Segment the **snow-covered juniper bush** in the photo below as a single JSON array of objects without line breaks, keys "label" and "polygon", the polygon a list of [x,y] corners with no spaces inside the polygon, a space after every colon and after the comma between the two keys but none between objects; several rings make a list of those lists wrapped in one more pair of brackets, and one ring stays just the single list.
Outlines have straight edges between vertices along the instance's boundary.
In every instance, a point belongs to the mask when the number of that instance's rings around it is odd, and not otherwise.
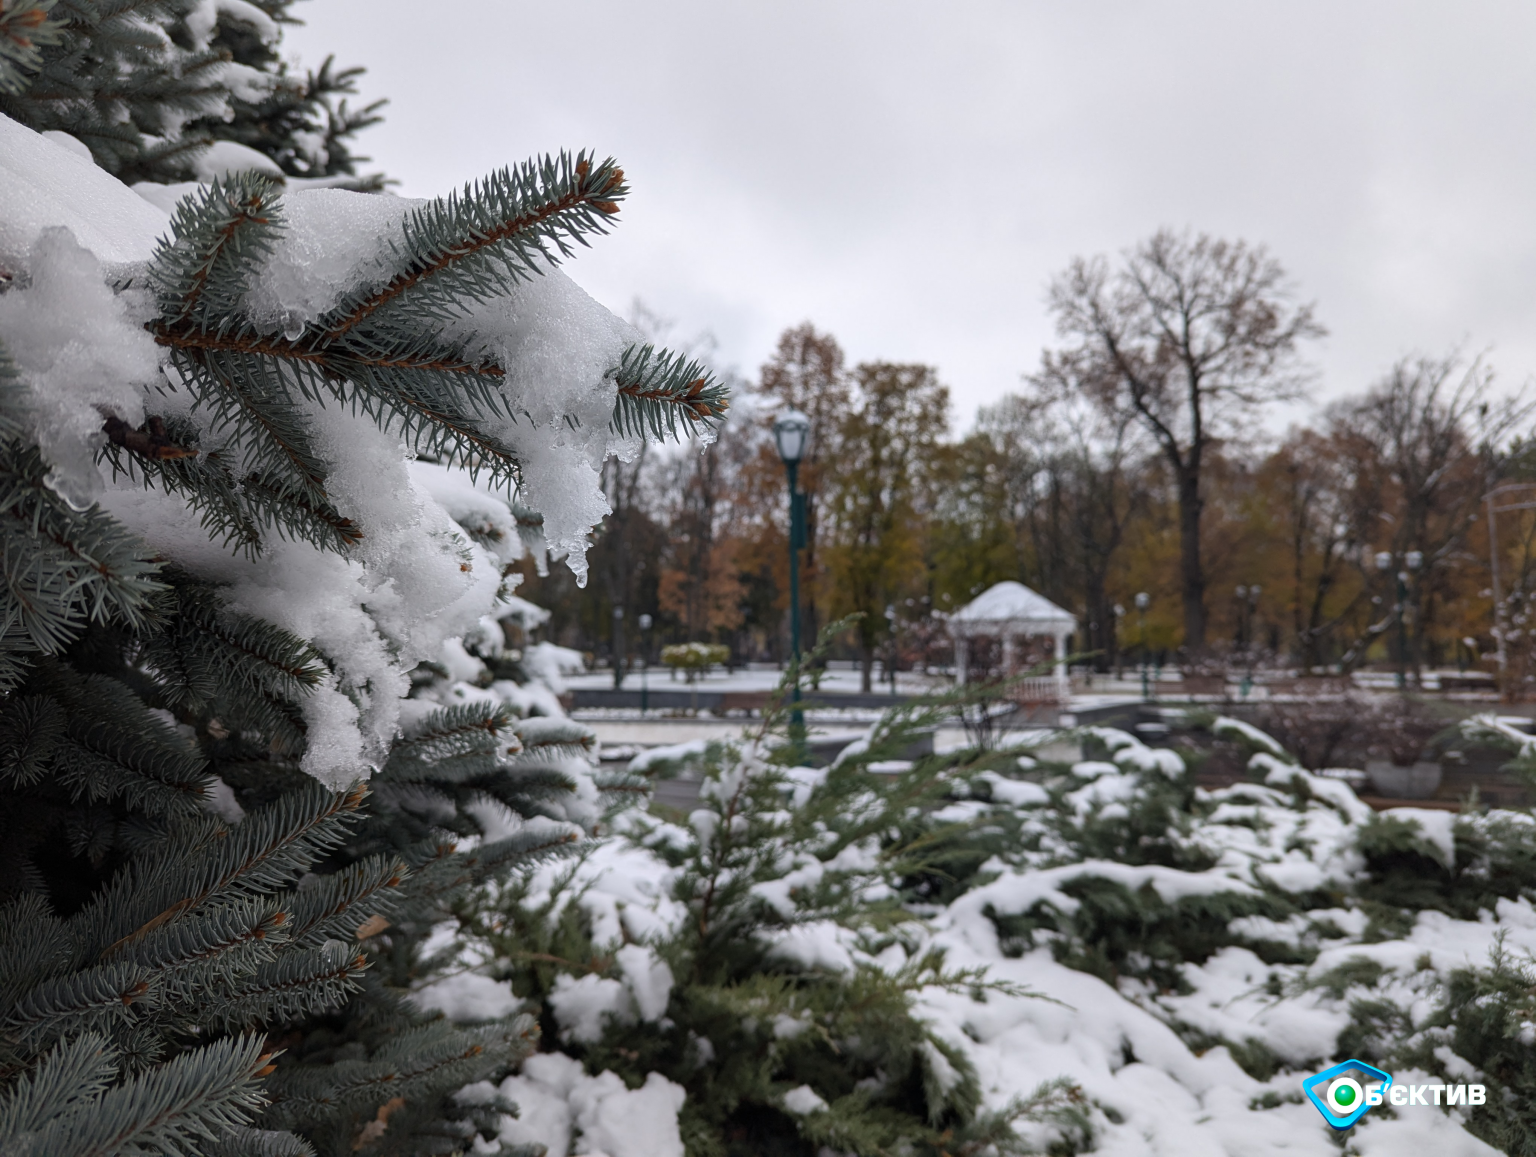
[{"label": "snow-covered juniper bush", "polygon": [[613,221],[628,190],[618,165],[584,154],[547,157],[495,173],[455,195],[421,203],[359,192],[347,138],[373,116],[333,102],[354,74],[289,75],[274,50],[288,0],[6,2],[0,5],[0,999],[0,1152],[55,1157],[95,1154],[449,1154],[495,1139],[505,1103],[462,1104],[452,1096],[468,1082],[504,1076],[533,1046],[537,1026],[523,1015],[455,1025],[405,999],[433,964],[424,940],[466,891],[582,839],[602,813],[605,788],[582,755],[592,739],[535,686],[523,686],[497,626],[517,557],[561,555],[581,574],[586,533],[605,511],[593,465],[642,439],[710,427],[726,410],[726,393],[701,367],[649,348],[555,268]]},{"label": "snow-covered juniper bush", "polygon": [[[895,1137],[911,1153],[1175,1151],[1339,1153],[1445,1151],[1533,1152],[1535,888],[1529,812],[1369,808],[1342,779],[1308,773],[1273,738],[1238,720],[1211,715],[1203,725],[1246,755],[1247,780],[1215,791],[1196,786],[1185,754],[1103,727],[1079,732],[1086,758],[1053,763],[1042,751],[958,749],[906,763],[899,720],[889,720],[833,770],[789,767],[767,746],[682,745],[641,761],[647,776],[690,761],[704,774],[696,808],[618,814],[612,838],[484,892],[463,909],[483,978],[508,978],[540,1022],[545,1050],[500,1087],[480,1086],[530,1106],[524,1120],[504,1123],[503,1138],[626,1153],[890,1153]],[[1484,1084],[1487,1100],[1419,1108],[1376,1107],[1339,1139],[1301,1094],[1303,1078],[1349,1057],[1384,1067],[1405,1085]],[[618,1133],[593,1110],[626,1095],[677,1131],[652,1148],[608,1148]],[[1536,742],[1510,730],[1508,741],[1528,760]],[[1502,725],[1490,718],[1464,725],[1468,736]]]},{"label": "snow-covered juniper bush", "polygon": [[[1088,1131],[1079,1091],[1068,1081],[1047,1078],[995,1108],[982,1108],[977,1070],[918,1010],[920,995],[944,992],[1029,998],[1028,991],[976,968],[948,968],[942,951],[928,949],[912,904],[933,896],[936,879],[963,886],[1004,832],[942,817],[944,803],[972,777],[1015,759],[975,750],[922,758],[898,773],[872,774],[948,715],[962,697],[951,694],[896,710],[832,768],[794,767],[785,711],[773,712],[747,741],[661,749],[635,769],[653,777],[688,768],[703,777],[697,807],[686,816],[629,811],[615,818],[616,837],[576,860],[545,865],[486,896],[465,929],[539,1017],[545,1041],[558,1041],[566,1057],[541,1059],[503,1089],[529,1105],[560,1104],[583,1069],[620,1075],[631,1088],[663,1078],[678,1094],[678,1142],[694,1157],[801,1157],[824,1150],[861,1156],[1037,1153],[1023,1123],[1082,1140]],[[549,1137],[513,1124],[507,1132],[547,1143]],[[676,1152],[659,1143],[645,1152]]]}]

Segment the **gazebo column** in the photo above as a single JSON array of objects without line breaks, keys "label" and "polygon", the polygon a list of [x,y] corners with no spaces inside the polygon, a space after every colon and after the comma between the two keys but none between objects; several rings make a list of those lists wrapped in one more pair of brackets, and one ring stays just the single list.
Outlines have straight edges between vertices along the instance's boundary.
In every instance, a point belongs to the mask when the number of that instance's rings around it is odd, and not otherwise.
[{"label": "gazebo column", "polygon": [[1066,666],[1067,650],[1067,635],[1059,632],[1055,636],[1055,676],[1059,698],[1064,702],[1069,698],[1070,687]]},{"label": "gazebo column", "polygon": [[968,639],[964,634],[957,633],[954,638],[955,652],[955,680],[957,686],[965,684],[967,679],[968,660],[969,656]]},{"label": "gazebo column", "polygon": [[1001,656],[1002,674],[1004,678],[1011,677],[1014,672],[1016,664],[1016,644],[1014,635],[1006,629],[1001,633]]}]

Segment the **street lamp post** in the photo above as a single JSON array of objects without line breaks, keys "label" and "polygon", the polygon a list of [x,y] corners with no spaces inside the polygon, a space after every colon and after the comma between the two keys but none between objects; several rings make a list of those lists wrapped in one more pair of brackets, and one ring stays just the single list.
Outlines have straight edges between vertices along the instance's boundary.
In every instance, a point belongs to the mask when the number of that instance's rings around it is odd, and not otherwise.
[{"label": "street lamp post", "polygon": [[1407,630],[1408,600],[1410,575],[1416,576],[1422,567],[1424,555],[1421,551],[1413,550],[1405,553],[1404,558],[1405,569],[1397,573],[1399,642],[1402,655],[1402,674],[1399,681],[1400,686],[1406,686],[1408,665],[1412,662],[1416,682],[1422,683],[1419,677],[1416,645],[1410,655]]},{"label": "street lamp post", "polygon": [[613,681],[615,690],[621,689],[625,675],[625,671],[624,610],[623,606],[614,606],[612,613],[613,627],[612,642]]},{"label": "street lamp post", "polygon": [[892,695],[896,695],[896,667],[899,656],[897,634],[897,617],[894,605],[888,605],[885,610],[884,615],[887,621],[890,640],[890,656],[887,673]]},{"label": "street lamp post", "polygon": [[1237,635],[1237,651],[1246,658],[1246,670],[1240,686],[1240,694],[1245,700],[1253,685],[1254,651],[1254,625],[1258,601],[1262,590],[1261,585],[1237,585],[1236,590],[1239,617]]},{"label": "street lamp post", "polygon": [[[1398,569],[1395,574],[1396,605],[1394,610],[1397,628],[1398,646],[1396,683],[1399,690],[1406,691],[1409,654],[1406,616],[1407,612],[1409,572],[1417,572],[1423,566],[1423,554],[1419,551],[1407,551],[1403,557],[1404,569]],[[1374,558],[1378,571],[1385,572],[1392,570],[1395,562],[1393,554],[1389,552],[1378,552]]]},{"label": "street lamp post", "polygon": [[1143,701],[1151,701],[1150,691],[1149,670],[1146,640],[1146,612],[1150,604],[1150,595],[1146,592],[1138,592],[1133,599],[1138,612],[1139,628],[1139,641],[1142,693]]},{"label": "street lamp post", "polygon": [[1488,524],[1489,558],[1492,582],[1492,631],[1495,644],[1498,675],[1498,689],[1501,695],[1505,692],[1507,662],[1507,653],[1503,623],[1503,602],[1500,579],[1499,560],[1499,542],[1496,514],[1536,509],[1536,484],[1515,482],[1496,486],[1484,496],[1487,508]]},{"label": "street lamp post", "polygon": [[[1398,646],[1396,682],[1400,691],[1406,688],[1406,676],[1403,664],[1406,652],[1405,629],[1402,616],[1405,593],[1402,572],[1399,571],[1396,577],[1396,587],[1397,601],[1394,609],[1398,630]],[[1385,574],[1393,569],[1394,557],[1391,552],[1382,551],[1375,554],[1375,564],[1378,571]]]},{"label": "street lamp post", "polygon": [[642,719],[646,715],[648,708],[648,674],[650,643],[650,632],[653,622],[652,615],[643,612],[638,618],[638,625],[642,633],[641,676],[642,676],[641,705]]},{"label": "street lamp post", "polygon": [[793,676],[792,700],[795,705],[791,715],[792,741],[798,753],[804,746],[804,718],[800,705],[801,628],[799,586],[799,552],[806,545],[805,510],[804,496],[798,489],[798,468],[807,444],[811,420],[803,413],[792,408],[780,414],[772,426],[777,449],[786,468],[790,505],[789,563],[790,607],[790,645]]}]

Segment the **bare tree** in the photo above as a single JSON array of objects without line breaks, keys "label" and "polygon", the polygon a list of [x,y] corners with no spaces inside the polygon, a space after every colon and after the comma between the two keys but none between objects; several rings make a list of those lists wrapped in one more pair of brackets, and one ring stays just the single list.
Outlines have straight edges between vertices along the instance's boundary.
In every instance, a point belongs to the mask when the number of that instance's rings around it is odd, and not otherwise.
[{"label": "bare tree", "polygon": [[1351,502],[1352,481],[1360,464],[1349,460],[1337,441],[1309,428],[1294,430],[1261,470],[1260,484],[1272,489],[1284,520],[1291,573],[1291,613],[1296,658],[1305,672],[1325,663],[1323,647],[1331,634],[1357,609],[1362,593],[1340,604],[1338,591],[1347,586],[1369,527],[1362,525]]},{"label": "bare tree", "polygon": [[[688,444],[695,452],[684,469],[674,455],[657,458],[649,445],[641,441],[630,458],[610,457],[601,466],[601,483],[611,510],[596,538],[592,559],[608,603],[599,612],[608,615],[614,686],[620,688],[627,671],[629,644],[624,627],[644,610],[658,610],[659,589],[666,577],[662,567],[669,531],[657,519],[664,512],[654,496],[658,475],[680,477],[689,497],[696,499],[702,490],[704,507],[711,513],[716,490],[714,457],[700,454],[695,439]],[[690,338],[678,336],[676,324],[637,299],[630,305],[629,320],[649,341],[666,344],[709,362],[717,344],[707,331]],[[686,516],[680,520],[684,550],[696,549],[699,527],[695,502],[681,502]],[[711,516],[704,532],[705,555],[712,544],[713,521]],[[692,611],[685,617],[690,631],[695,625]]]},{"label": "bare tree", "polygon": [[677,617],[689,640],[713,640],[717,631],[730,631],[740,622],[740,589],[729,538],[724,532],[738,463],[729,451],[732,430],[728,424],[722,431],[726,448],[718,441],[704,447],[691,439],[685,453],[673,456],[659,474],[668,531],[659,595],[661,608]]},{"label": "bare tree", "polygon": [[979,413],[976,428],[994,444],[1001,464],[1002,488],[993,510],[982,512],[984,518],[1008,520],[1020,547],[1018,572],[1055,601],[1083,611],[1087,649],[1095,653],[1100,670],[1114,665],[1118,646],[1113,600],[1108,591],[1110,571],[1130,521],[1141,505],[1134,481],[1134,464],[1144,455],[1127,415],[1099,411],[1078,390],[1053,390],[1033,397],[1010,395]]},{"label": "bare tree", "polygon": [[601,483],[611,509],[598,535],[594,556],[594,568],[599,574],[611,608],[612,671],[615,689],[621,688],[627,669],[628,660],[625,630],[626,616],[637,615],[642,585],[648,579],[653,585],[656,577],[647,557],[660,533],[647,511],[641,485],[646,471],[648,445],[642,442],[637,452],[628,463],[615,456],[603,461]]},{"label": "bare tree", "polygon": [[[1362,538],[1392,557],[1392,567],[1380,577],[1387,613],[1366,627],[1345,656],[1346,665],[1358,660],[1370,643],[1402,620],[1409,642],[1409,653],[1396,655],[1400,670],[1420,665],[1426,635],[1449,595],[1458,571],[1467,563],[1467,536],[1481,509],[1483,496],[1493,479],[1499,451],[1534,410],[1525,391],[1501,399],[1493,395],[1493,373],[1481,359],[1469,361],[1454,353],[1438,359],[1421,356],[1404,357],[1366,396],[1334,404],[1328,414],[1331,437],[1355,467],[1353,505]],[[1399,607],[1395,577],[1412,551],[1422,558],[1404,581],[1405,603]]]},{"label": "bare tree", "polygon": [[1298,397],[1307,378],[1297,350],[1301,341],[1324,334],[1309,305],[1294,305],[1283,268],[1263,247],[1164,230],[1126,254],[1113,272],[1106,258],[1078,259],[1050,285],[1049,302],[1060,336],[1074,343],[1063,351],[1046,351],[1038,380],[1083,389],[1108,412],[1130,414],[1146,428],[1174,473],[1178,497],[1185,646],[1194,653],[1203,649],[1206,641],[1205,569],[1201,552],[1202,469],[1213,442],[1243,433],[1263,404]]}]

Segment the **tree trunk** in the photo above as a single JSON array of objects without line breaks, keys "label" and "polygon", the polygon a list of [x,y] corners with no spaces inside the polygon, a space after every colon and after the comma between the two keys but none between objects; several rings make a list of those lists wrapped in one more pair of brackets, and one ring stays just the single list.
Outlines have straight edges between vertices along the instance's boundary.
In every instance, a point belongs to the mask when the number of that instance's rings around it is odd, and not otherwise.
[{"label": "tree trunk", "polygon": [[1302,635],[1303,642],[1303,668],[1308,672],[1324,664],[1325,660],[1322,651],[1324,604],[1334,582],[1332,559],[1325,555],[1322,569],[1315,584]]},{"label": "tree trunk", "polygon": [[1096,573],[1088,576],[1085,607],[1088,619],[1087,648],[1096,654],[1093,660],[1094,668],[1102,673],[1113,669],[1116,660],[1117,640],[1115,636],[1116,618],[1107,596],[1105,579]]},{"label": "tree trunk", "polygon": [[1181,579],[1185,648],[1192,656],[1202,653],[1206,646],[1206,609],[1204,601],[1205,584],[1201,548],[1200,523],[1203,505],[1198,467],[1185,465],[1179,470],[1178,479]]},{"label": "tree trunk", "polygon": [[1304,674],[1308,674],[1314,665],[1312,658],[1313,647],[1308,635],[1304,616],[1303,599],[1307,522],[1304,514],[1293,519],[1292,538],[1292,625],[1296,657]]},{"label": "tree trunk", "polygon": [[867,694],[872,692],[872,675],[874,659],[874,650],[872,646],[866,643],[861,643],[861,691]]}]

